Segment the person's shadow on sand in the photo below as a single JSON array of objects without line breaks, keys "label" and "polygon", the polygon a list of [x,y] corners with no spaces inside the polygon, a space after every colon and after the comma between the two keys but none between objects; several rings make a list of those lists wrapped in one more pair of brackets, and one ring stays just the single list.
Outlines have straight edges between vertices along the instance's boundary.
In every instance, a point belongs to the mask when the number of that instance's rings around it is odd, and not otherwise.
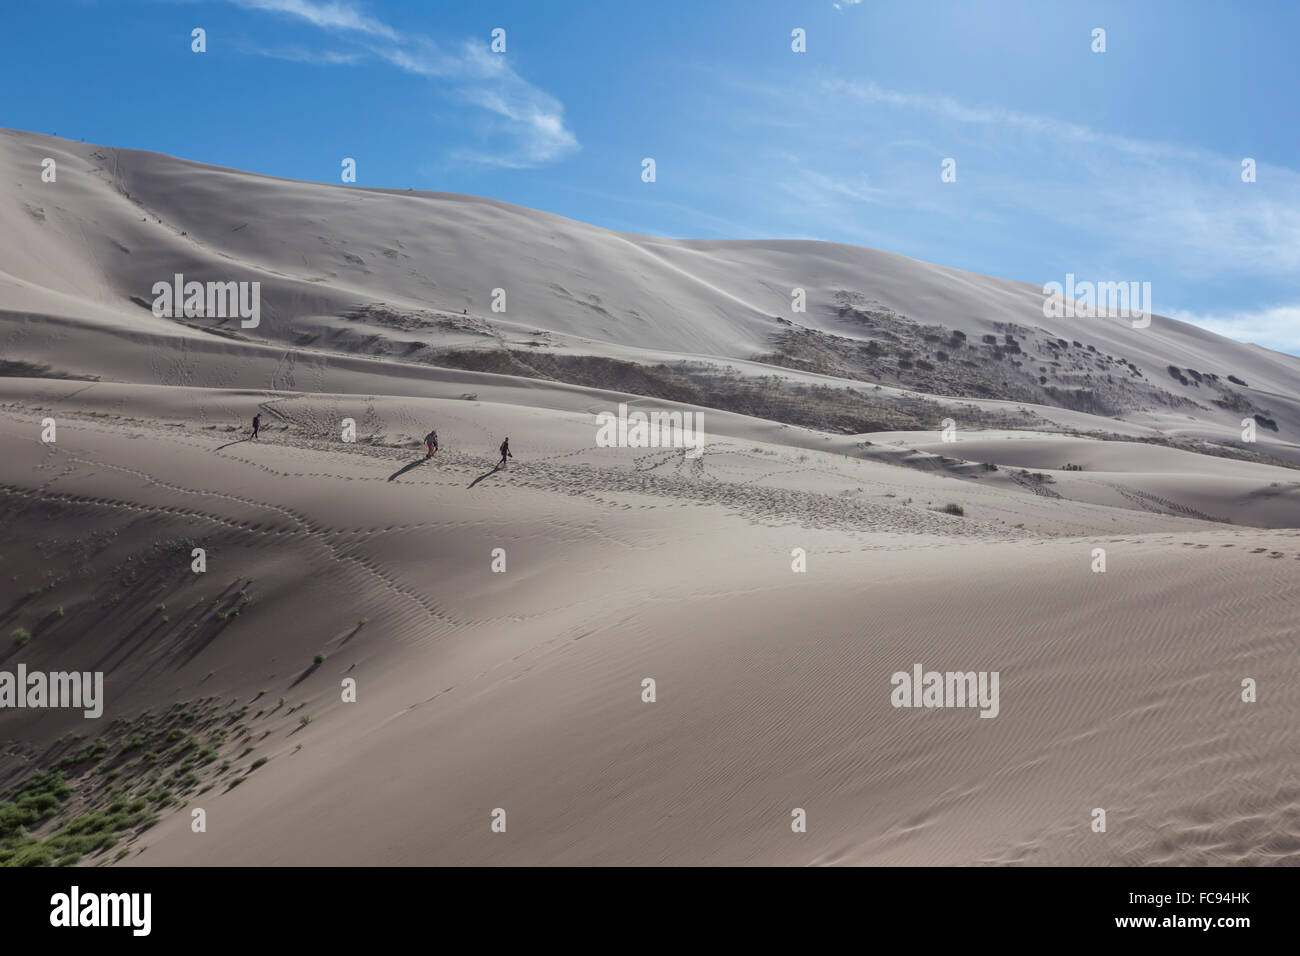
[{"label": "person's shadow on sand", "polygon": [[388,480],[390,482],[422,464],[427,459],[418,459],[406,465],[391,475]]},{"label": "person's shadow on sand", "polygon": [[501,470],[499,465],[489,471],[478,477],[467,487],[472,488],[486,478]]},{"label": "person's shadow on sand", "polygon": [[220,446],[213,450],[221,450],[234,444],[245,442],[251,440],[251,436],[247,436],[243,438],[238,439]]}]

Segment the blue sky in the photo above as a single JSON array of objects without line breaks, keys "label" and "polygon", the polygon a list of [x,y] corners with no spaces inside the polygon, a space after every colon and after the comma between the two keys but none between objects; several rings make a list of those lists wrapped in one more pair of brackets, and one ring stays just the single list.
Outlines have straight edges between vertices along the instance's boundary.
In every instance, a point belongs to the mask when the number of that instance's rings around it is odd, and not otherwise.
[{"label": "blue sky", "polygon": [[[114,146],[146,149],[283,177],[338,183],[342,157],[356,158],[359,185],[472,192],[615,229],[677,237],[822,239],[870,246],[973,271],[1038,283],[1078,279],[1151,281],[1153,309],[1243,339],[1300,355],[1300,55],[1300,4],[1292,2],[953,2],[656,0],[652,3],[392,0],[48,0],[8,6],[0,39],[0,78],[7,92],[0,124]],[[206,30],[207,53],[190,52],[194,27]],[[506,53],[489,50],[494,28],[505,29]],[[640,179],[645,156],[656,159],[656,182]],[[805,30],[807,52],[791,51],[793,29]],[[945,158],[956,160],[956,182],[940,181]],[[1105,29],[1106,53],[1092,52],[1094,28]],[[1241,163],[1256,162],[1256,182],[1243,183]]]}]

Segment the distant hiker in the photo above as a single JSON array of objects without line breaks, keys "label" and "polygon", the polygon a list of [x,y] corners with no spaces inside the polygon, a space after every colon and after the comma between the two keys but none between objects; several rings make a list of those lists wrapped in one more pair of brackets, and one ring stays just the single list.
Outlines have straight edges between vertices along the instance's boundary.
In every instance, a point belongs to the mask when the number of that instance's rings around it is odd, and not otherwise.
[{"label": "distant hiker", "polygon": [[502,457],[500,462],[497,466],[497,468],[505,468],[507,459],[513,457],[509,447],[509,441],[508,437],[501,444],[500,449]]},{"label": "distant hiker", "polygon": [[256,439],[258,436],[260,425],[260,413],[254,416],[252,423],[252,428],[251,439]]},{"label": "distant hiker", "polygon": [[437,452],[439,446],[438,442],[438,438],[436,430],[432,430],[425,438],[425,442],[428,449],[426,456],[426,460]]}]

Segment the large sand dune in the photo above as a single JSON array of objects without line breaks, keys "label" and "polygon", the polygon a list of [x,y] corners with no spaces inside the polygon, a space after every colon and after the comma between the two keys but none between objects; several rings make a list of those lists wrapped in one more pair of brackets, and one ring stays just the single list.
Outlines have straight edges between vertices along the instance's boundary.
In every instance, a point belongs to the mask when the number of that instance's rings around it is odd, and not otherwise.
[{"label": "large sand dune", "polygon": [[[479,198],[297,183],[21,132],[0,132],[0,361],[0,497],[7,535],[0,552],[0,669],[104,671],[105,715],[95,722],[69,710],[0,710],[0,791],[57,766],[74,787],[31,834],[47,842],[115,799],[141,799],[158,822],[134,819],[91,848],[49,850],[87,864],[1268,864],[1300,860],[1300,785],[1294,771],[1300,666],[1293,643],[1300,596],[1300,361],[1159,317],[1141,331],[1112,320],[1044,320],[1040,287],[958,272],[880,252],[821,243],[676,241],[620,234]],[[1002,338],[1013,325],[1024,352],[1086,353],[1101,377],[1130,369],[1117,414],[1005,395],[924,391],[903,378],[874,383],[836,364],[859,344],[905,323]],[[731,371],[736,379],[905,409],[928,426],[853,433],[731,410],[732,390],[711,407],[637,392],[639,370],[678,360]],[[137,301],[177,271],[192,279],[263,282],[261,326],[157,318]],[[598,448],[594,414],[618,407],[703,411],[708,441],[699,459],[675,449]],[[913,669],[999,672],[999,712],[892,707],[891,675]],[[446,350],[618,360],[598,383],[587,366],[551,364],[549,377],[445,367]],[[794,329],[837,355],[828,365],[771,364],[774,340]],[[1273,424],[1243,444],[1240,419],[1257,414]],[[429,463],[418,440],[433,426],[443,446]],[[808,313],[790,313],[790,288],[808,289]],[[517,456],[505,471],[493,467],[506,434]],[[40,181],[43,157],[57,159],[57,183]],[[492,289],[507,289],[507,312],[490,311]],[[972,375],[999,360],[970,351]],[[191,571],[192,548],[206,549],[207,571]],[[260,410],[264,434],[248,441],[247,422]],[[807,811],[807,833],[791,831],[795,808]],[[1258,702],[1242,701],[1243,680],[1258,682]],[[193,809],[206,811],[207,833],[192,832]],[[356,422],[357,441],[341,441],[342,419]],[[1107,810],[1106,832],[1092,830],[1094,808]],[[1181,384],[1165,368],[1198,371]]]}]

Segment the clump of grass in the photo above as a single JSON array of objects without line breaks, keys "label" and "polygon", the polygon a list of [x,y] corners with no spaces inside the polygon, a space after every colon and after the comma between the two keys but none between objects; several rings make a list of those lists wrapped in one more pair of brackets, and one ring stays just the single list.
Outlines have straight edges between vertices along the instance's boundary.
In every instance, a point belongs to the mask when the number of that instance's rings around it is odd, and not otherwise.
[{"label": "clump of grass", "polygon": [[313,664],[317,666],[321,665],[325,660],[325,655],[319,652],[314,655],[313,660]]},{"label": "clump of grass", "polygon": [[164,611],[166,606],[164,603],[159,603],[155,605],[154,609],[156,613],[160,613]]},{"label": "clump of grass", "polygon": [[50,836],[40,840],[29,836],[29,831],[58,814],[72,793],[59,773],[41,773],[33,776],[6,800],[0,802],[0,866],[45,866],[74,864],[85,854],[109,849],[117,842],[122,832],[148,823],[151,819],[144,800],[129,801],[118,793],[106,807],[85,813],[57,827]]},{"label": "clump of grass", "polygon": [[305,727],[311,723],[312,719],[310,715],[304,715],[300,717],[300,726]]},{"label": "clump of grass", "polygon": [[249,771],[250,773],[258,769],[269,761],[267,757],[260,757],[251,764]]},{"label": "clump of grass", "polygon": [[964,516],[964,510],[961,505],[954,503],[948,503],[939,510],[943,513],[959,516]]},{"label": "clump of grass", "polygon": [[72,793],[71,788],[65,783],[63,774],[58,772],[35,774],[12,794],[11,798],[0,803],[0,865],[6,862],[3,857],[10,841],[26,836],[28,831],[44,822],[56,813]]},{"label": "clump of grass", "polygon": [[32,635],[27,629],[20,627],[11,632],[11,638],[15,647],[22,647],[31,641]]}]

